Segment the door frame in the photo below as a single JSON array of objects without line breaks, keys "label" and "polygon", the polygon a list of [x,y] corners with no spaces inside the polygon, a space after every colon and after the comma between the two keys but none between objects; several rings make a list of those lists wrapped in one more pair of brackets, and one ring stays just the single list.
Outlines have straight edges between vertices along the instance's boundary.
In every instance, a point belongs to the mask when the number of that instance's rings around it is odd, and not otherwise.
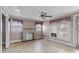
[{"label": "door frame", "polygon": [[73,34],[73,38],[75,41],[76,48],[77,47],[79,47],[78,44],[78,21],[76,17],[79,16],[79,14],[75,14],[73,17],[73,18],[75,22],[74,26],[75,25],[74,29],[76,29],[72,31],[75,32]]},{"label": "door frame", "polygon": [[75,16],[76,24],[77,28],[76,26],[77,36],[76,35],[77,39],[77,42],[76,47],[79,47],[79,43],[78,45],[79,42],[78,39],[79,41],[78,37],[79,39],[78,34],[79,36],[78,31],[78,21],[77,16],[78,18],[79,14],[76,14]]}]

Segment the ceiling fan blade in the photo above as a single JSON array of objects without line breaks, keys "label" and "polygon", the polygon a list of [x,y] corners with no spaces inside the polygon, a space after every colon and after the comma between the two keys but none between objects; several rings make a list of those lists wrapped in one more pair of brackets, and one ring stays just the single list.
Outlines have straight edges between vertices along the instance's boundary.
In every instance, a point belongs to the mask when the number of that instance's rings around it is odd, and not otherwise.
[{"label": "ceiling fan blade", "polygon": [[45,14],[43,13],[45,12],[41,12],[41,15]]},{"label": "ceiling fan blade", "polygon": [[41,15],[45,16],[47,13],[41,12]]},{"label": "ceiling fan blade", "polygon": [[45,16],[47,13],[42,14]]},{"label": "ceiling fan blade", "polygon": [[51,17],[53,16],[47,15],[44,17]]}]

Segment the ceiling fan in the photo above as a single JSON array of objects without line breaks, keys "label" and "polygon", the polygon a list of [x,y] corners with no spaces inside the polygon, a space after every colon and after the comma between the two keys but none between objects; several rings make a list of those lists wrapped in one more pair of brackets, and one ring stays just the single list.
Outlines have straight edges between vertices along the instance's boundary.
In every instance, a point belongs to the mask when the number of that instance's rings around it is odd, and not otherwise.
[{"label": "ceiling fan", "polygon": [[52,16],[47,14],[46,12],[41,12],[40,17],[45,20],[46,18],[47,17],[52,18]]}]

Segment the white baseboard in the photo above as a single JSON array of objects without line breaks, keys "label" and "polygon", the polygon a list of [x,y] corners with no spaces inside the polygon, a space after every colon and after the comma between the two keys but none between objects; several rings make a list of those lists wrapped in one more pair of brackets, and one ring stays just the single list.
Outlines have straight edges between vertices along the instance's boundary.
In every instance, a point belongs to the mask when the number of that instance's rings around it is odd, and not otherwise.
[{"label": "white baseboard", "polygon": [[70,46],[74,48],[76,48],[76,46],[74,44],[65,42],[58,40],[54,40],[56,39],[49,38],[48,40],[54,41],[59,43],[64,44]]},{"label": "white baseboard", "polygon": [[14,40],[12,41],[9,42],[11,43],[21,42],[23,40]]},{"label": "white baseboard", "polygon": [[[12,41],[9,42],[11,43],[21,42],[23,40],[14,40]],[[5,42],[4,42],[1,44],[5,44]]]}]

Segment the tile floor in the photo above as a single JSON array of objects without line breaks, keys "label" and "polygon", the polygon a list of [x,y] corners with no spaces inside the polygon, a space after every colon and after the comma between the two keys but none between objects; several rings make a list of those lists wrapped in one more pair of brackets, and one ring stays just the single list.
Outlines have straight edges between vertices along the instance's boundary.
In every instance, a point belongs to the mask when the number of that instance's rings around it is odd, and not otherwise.
[{"label": "tile floor", "polygon": [[73,48],[69,46],[65,45],[55,42],[45,39],[39,39],[41,40],[36,40],[32,41],[22,42],[11,44],[11,46],[7,49],[3,48],[2,52],[5,53],[78,53],[79,51],[79,49]]}]

